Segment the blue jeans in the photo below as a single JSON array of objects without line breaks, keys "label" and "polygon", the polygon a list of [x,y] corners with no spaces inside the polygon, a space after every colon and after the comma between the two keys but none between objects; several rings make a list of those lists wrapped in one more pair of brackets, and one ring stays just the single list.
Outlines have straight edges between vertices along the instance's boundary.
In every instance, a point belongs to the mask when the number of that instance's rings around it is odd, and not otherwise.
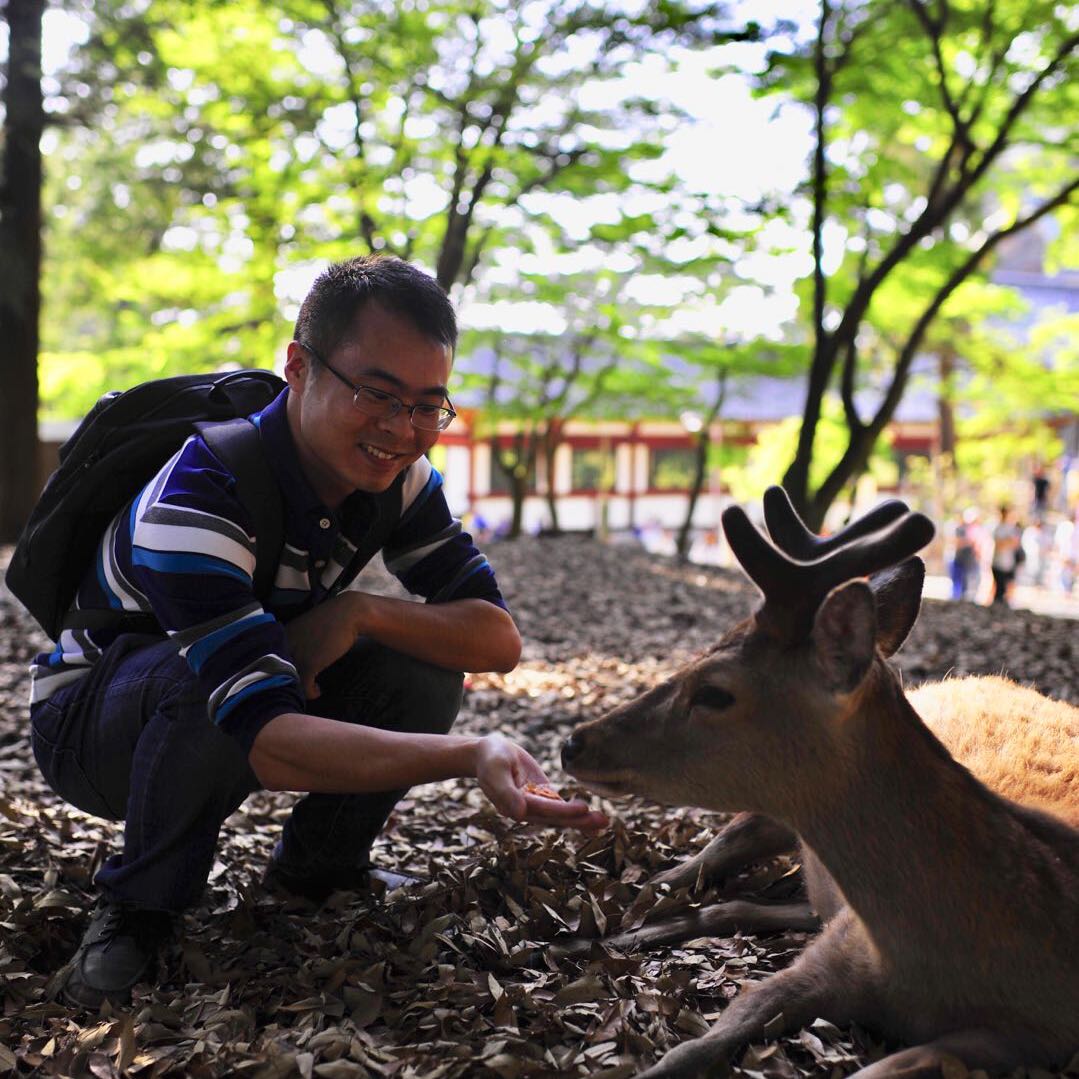
[{"label": "blue jeans", "polygon": [[[92,815],[125,822],[123,851],[107,858],[94,881],[107,898],[149,909],[179,912],[198,901],[212,867],[221,824],[259,785],[242,748],[209,720],[205,696],[175,645],[161,638],[134,634],[118,637],[88,674],[33,707],[31,742],[36,761],[48,785],[67,802]],[[307,706],[310,713],[395,731],[447,733],[455,720],[462,699],[462,675],[429,665],[368,641],[362,641],[319,677],[321,695]],[[295,805],[282,834],[282,858],[292,871],[319,873],[365,865],[370,847],[404,790],[362,795],[308,794]]]}]

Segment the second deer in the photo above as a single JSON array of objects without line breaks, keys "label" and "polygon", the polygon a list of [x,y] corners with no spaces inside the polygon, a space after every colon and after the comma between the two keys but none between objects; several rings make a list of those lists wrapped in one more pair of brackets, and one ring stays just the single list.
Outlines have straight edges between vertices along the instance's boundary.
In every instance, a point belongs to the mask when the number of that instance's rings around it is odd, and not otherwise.
[{"label": "second deer", "polygon": [[[888,502],[827,541],[809,534],[779,487],[765,495],[765,518],[773,544],[734,506],[724,513],[724,529],[738,561],[764,593],[764,604],[706,655],[642,697],[576,730],[562,750],[565,769],[600,793],[637,793],[661,802],[749,812],[699,862],[717,863],[724,851],[747,854],[801,839],[811,905],[826,928],[792,966],[737,996],[706,1036],[674,1048],[640,1079],[706,1074],[738,1047],[769,1032],[797,1030],[819,1016],[838,1024],[857,1023],[905,1047],[858,1073],[861,1079],[939,1074],[949,1057],[995,1074],[1024,1065],[1063,1068],[1079,1049],[1079,710],[998,679],[959,680],[926,687],[918,694],[941,738],[926,727],[887,660],[907,635],[918,613],[924,568],[914,555],[933,535],[929,520]],[[759,925],[776,929],[774,912],[765,907]]]}]

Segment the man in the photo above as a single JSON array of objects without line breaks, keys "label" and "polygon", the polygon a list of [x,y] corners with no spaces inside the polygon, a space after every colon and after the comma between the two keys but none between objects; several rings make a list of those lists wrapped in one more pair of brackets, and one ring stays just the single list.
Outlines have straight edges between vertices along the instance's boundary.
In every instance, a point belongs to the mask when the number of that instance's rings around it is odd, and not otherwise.
[{"label": "man", "polygon": [[1007,605],[1009,593],[1015,578],[1022,554],[1021,549],[1021,530],[1014,520],[1012,508],[1007,505],[1001,505],[999,521],[993,532],[993,549],[991,565],[994,587],[991,603],[995,605]]},{"label": "man", "polygon": [[[125,821],[123,851],[108,858],[94,880],[103,896],[66,977],[64,993],[69,1002],[88,1007],[128,1001],[133,984],[148,977],[176,915],[197,901],[211,868],[221,823],[257,788],[309,792],[296,806],[273,853],[268,877],[275,885],[316,899],[362,883],[370,873],[369,850],[395,803],[412,784],[474,775],[497,809],[513,818],[593,829],[604,822],[583,803],[545,799],[523,789],[546,779],[531,756],[502,737],[471,738],[448,735],[461,701],[462,671],[509,671],[519,661],[520,639],[489,565],[447,510],[439,476],[424,456],[454,416],[446,390],[457,336],[453,306],[431,278],[398,259],[360,258],[330,267],[315,283],[301,308],[285,365],[286,390],[255,418],[267,461],[282,489],[285,540],[271,596],[255,596],[252,579],[258,542],[229,471],[194,435],[111,523],[75,599],[77,610],[101,614],[92,631],[64,632],[53,653],[39,656],[32,669],[32,745],[42,774],[57,793],[86,812]],[[427,604],[333,589],[379,512],[379,496],[397,485],[401,512],[382,550],[388,567]],[[153,614],[161,634],[124,633],[123,611]]]}]

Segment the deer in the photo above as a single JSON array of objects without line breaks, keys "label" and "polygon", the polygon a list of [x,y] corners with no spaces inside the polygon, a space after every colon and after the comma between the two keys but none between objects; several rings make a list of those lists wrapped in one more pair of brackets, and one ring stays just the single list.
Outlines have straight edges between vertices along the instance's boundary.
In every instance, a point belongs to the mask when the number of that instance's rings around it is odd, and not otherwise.
[{"label": "deer", "polygon": [[576,728],[562,746],[563,768],[601,796],[636,794],[667,805],[691,805],[740,815],[680,875],[716,870],[800,843],[809,903],[771,906],[739,903],[731,919],[744,929],[804,928],[814,915],[824,927],[790,967],[740,991],[705,1035],[674,1047],[638,1079],[683,1079],[708,1073],[748,1041],[796,1031],[819,1017],[841,1026],[856,1023],[900,1048],[856,1073],[860,1079],[938,1075],[957,1059],[968,1068],[1003,1074],[1021,1066],[1064,1068],[1079,1049],[1079,710],[1001,678],[950,679],[907,694],[889,661],[918,618],[925,567],[916,554],[935,533],[929,519],[898,501],[886,502],[829,538],[808,531],[781,487],[764,494],[765,537],[739,505],[726,508],[721,520],[733,554],[764,597],[748,618],[725,633],[716,646],[640,697]]}]

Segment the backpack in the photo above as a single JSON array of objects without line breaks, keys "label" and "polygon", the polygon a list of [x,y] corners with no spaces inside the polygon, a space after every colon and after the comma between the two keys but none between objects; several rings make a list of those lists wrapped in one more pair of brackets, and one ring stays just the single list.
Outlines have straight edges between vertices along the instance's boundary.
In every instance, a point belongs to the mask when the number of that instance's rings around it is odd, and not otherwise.
[{"label": "backpack", "polygon": [[[237,479],[236,494],[250,514],[258,540],[254,587],[256,595],[264,599],[270,590],[283,542],[283,509],[280,490],[272,471],[266,467],[258,429],[245,417],[267,406],[286,384],[270,371],[244,370],[225,373],[184,375],[146,382],[127,390],[109,392],[100,399],[60,450],[60,465],[51,476],[16,545],[5,578],[8,587],[54,641],[66,627],[90,628],[116,618],[112,612],[67,613],[109,522],[196,430]],[[132,614],[130,628],[159,629],[151,615]]]}]

